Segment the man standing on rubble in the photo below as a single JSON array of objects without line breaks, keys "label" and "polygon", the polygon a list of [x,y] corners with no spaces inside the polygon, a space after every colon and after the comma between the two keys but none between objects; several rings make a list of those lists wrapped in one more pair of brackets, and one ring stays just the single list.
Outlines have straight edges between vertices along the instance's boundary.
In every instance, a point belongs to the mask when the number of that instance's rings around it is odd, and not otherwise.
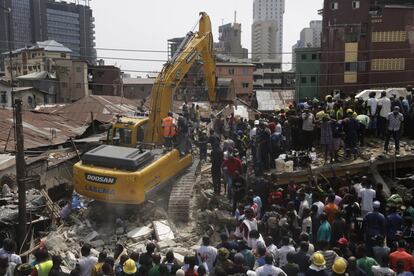
[{"label": "man standing on rubble", "polygon": [[395,154],[397,155],[399,154],[400,146],[400,134],[402,122],[404,121],[404,117],[400,112],[400,108],[397,106],[395,106],[393,111],[388,114],[387,120],[387,124],[388,124],[386,137],[385,141],[384,148],[385,153],[389,152],[388,151],[389,142],[392,135],[395,145]]},{"label": "man standing on rubble", "polygon": [[208,141],[208,143],[210,143],[212,149],[211,154],[211,172],[212,180],[214,188],[215,195],[219,195],[221,190],[221,178],[222,174],[221,171],[221,167],[223,160],[223,152],[221,148],[220,142],[220,138],[215,132],[213,129],[210,129],[210,135]]},{"label": "man standing on rubble", "polygon": [[167,150],[173,149],[172,148],[173,144],[173,140],[176,135],[176,125],[174,117],[173,119],[173,114],[172,112],[168,112],[168,116],[163,119],[162,122],[162,126],[164,141],[164,145]]}]

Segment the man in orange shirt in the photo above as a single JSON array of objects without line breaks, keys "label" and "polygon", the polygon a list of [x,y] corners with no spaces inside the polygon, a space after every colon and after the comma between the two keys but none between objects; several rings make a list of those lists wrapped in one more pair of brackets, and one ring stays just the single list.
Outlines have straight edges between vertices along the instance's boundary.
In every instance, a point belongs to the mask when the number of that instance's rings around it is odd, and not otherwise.
[{"label": "man in orange shirt", "polygon": [[330,222],[331,226],[335,218],[335,214],[340,211],[339,210],[338,206],[334,203],[335,199],[335,194],[331,194],[328,196],[327,203],[324,208],[324,212],[325,212],[328,218],[329,224]]},{"label": "man in orange shirt", "polygon": [[393,252],[389,255],[390,259],[390,266],[395,272],[397,268],[397,263],[401,261],[402,262],[404,263],[404,271],[413,271],[414,269],[414,257],[410,254],[406,252],[405,247],[406,245],[404,240],[402,240],[398,242],[398,246],[397,250]]}]

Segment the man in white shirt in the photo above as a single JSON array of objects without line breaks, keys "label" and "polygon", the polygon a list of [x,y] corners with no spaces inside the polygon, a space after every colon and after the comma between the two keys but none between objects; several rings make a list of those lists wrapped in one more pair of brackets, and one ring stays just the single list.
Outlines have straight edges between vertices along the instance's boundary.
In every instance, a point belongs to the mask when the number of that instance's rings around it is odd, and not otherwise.
[{"label": "man in white shirt", "polygon": [[393,112],[388,113],[387,122],[387,126],[388,124],[387,130],[388,130],[386,135],[384,147],[384,151],[387,153],[388,152],[388,148],[391,136],[393,137],[395,145],[395,152],[398,156],[400,148],[400,135],[402,123],[404,122],[404,117],[402,113],[400,113],[400,108],[397,106],[395,106]]},{"label": "man in white shirt", "polygon": [[78,262],[80,270],[80,276],[90,276],[91,274],[92,269],[98,261],[98,258],[91,255],[91,246],[88,244],[84,244],[81,249],[81,253],[82,257],[80,258]]},{"label": "man in white shirt", "polygon": [[300,203],[298,212],[298,216],[301,221],[303,218],[303,213],[304,209],[309,209],[309,204],[305,197],[305,195],[304,191],[301,191],[298,196]]},{"label": "man in white shirt", "polygon": [[202,239],[202,244],[197,250],[197,256],[199,263],[206,263],[209,271],[213,271],[214,269],[214,263],[216,259],[217,255],[217,249],[214,247],[210,245],[210,240],[208,236],[204,236]]},{"label": "man in white shirt", "polygon": [[372,189],[370,184],[368,183],[364,183],[364,188],[363,188],[359,191],[358,196],[360,200],[361,206],[361,214],[364,218],[368,213],[373,211],[373,203],[376,196],[376,190]]},{"label": "man in white shirt", "polygon": [[257,268],[255,271],[256,271],[256,275],[261,276],[287,276],[285,272],[281,269],[280,268],[273,265],[273,258],[271,254],[270,253],[266,253],[265,258],[265,265],[262,266]]},{"label": "man in white shirt", "polygon": [[375,92],[371,92],[369,95],[369,99],[367,101],[367,115],[368,115],[370,119],[370,123],[368,128],[371,133],[372,134],[376,134],[375,132],[377,128],[377,113],[378,101],[376,98],[376,94]]},{"label": "man in white shirt", "polygon": [[284,236],[283,238],[282,236],[282,246],[278,251],[278,266],[281,267],[282,267],[288,263],[287,258],[287,254],[290,253],[295,253],[295,249],[290,243],[290,239],[288,236]]},{"label": "man in white shirt", "polygon": [[385,138],[386,132],[386,124],[388,115],[391,111],[391,101],[390,99],[386,97],[386,93],[384,90],[381,94],[381,97],[378,101],[378,108],[380,108],[378,119],[378,126],[377,124],[378,130],[378,134],[380,138]]},{"label": "man in white shirt", "polygon": [[22,264],[21,257],[15,253],[17,247],[16,242],[10,239],[5,239],[3,242],[3,246],[0,250],[0,257],[5,257],[7,258],[9,263],[13,263],[17,265],[18,265]]},{"label": "man in white shirt", "polygon": [[305,109],[303,114],[302,115],[303,124],[302,125],[302,139],[303,147],[307,150],[311,150],[313,145],[313,141],[314,137],[313,138],[314,126],[314,116],[310,111],[309,109]]}]

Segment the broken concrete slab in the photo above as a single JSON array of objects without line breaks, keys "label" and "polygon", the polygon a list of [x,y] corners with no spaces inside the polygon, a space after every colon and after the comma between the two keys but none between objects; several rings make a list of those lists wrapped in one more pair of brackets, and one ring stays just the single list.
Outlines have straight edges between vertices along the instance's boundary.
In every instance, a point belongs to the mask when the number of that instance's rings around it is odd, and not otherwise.
[{"label": "broken concrete slab", "polygon": [[153,225],[155,233],[155,235],[158,241],[172,240],[175,238],[174,235],[174,234],[167,220],[159,220],[157,221],[153,221]]},{"label": "broken concrete slab", "polygon": [[153,230],[149,227],[148,226],[145,226],[141,227],[135,228],[127,233],[127,237],[136,241],[142,240],[147,238],[147,237],[151,236]]},{"label": "broken concrete slab", "polygon": [[96,248],[101,247],[102,247],[106,244],[105,243],[103,240],[98,240],[90,242],[91,245]]},{"label": "broken concrete slab", "polygon": [[170,240],[164,240],[157,243],[157,245],[159,249],[159,250],[163,250],[168,248],[172,248],[176,246],[178,244],[174,241],[169,239]]},{"label": "broken concrete slab", "polygon": [[89,243],[90,242],[92,241],[99,236],[99,233],[95,231],[93,231],[89,233],[84,239],[85,241]]}]

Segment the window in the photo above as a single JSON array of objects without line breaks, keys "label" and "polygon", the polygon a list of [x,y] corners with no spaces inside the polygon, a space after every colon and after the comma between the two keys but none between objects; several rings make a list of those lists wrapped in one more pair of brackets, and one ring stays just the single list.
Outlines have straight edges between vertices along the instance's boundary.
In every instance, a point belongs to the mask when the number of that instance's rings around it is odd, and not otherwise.
[{"label": "window", "polygon": [[317,55],[316,54],[312,54],[312,60],[316,60],[317,59]]},{"label": "window", "polygon": [[60,54],[61,58],[66,58],[66,53],[62,53]]},{"label": "window", "polygon": [[407,40],[407,32],[405,31],[386,31],[384,32],[372,32],[372,42],[403,42]]},{"label": "window", "polygon": [[76,88],[81,88],[81,83],[76,83]]},{"label": "window", "polygon": [[81,72],[81,67],[76,67],[76,72]]},{"label": "window", "polygon": [[311,79],[311,83],[315,83],[316,81],[316,77],[312,76]]},{"label": "window", "polygon": [[339,6],[339,3],[337,2],[332,2],[331,5],[331,9],[334,10],[338,10]]},{"label": "window", "polygon": [[356,72],[357,70],[357,62],[346,62],[345,65],[345,71],[349,71]]},{"label": "window", "polygon": [[405,58],[391,58],[387,59],[375,59],[371,60],[371,70],[374,71],[390,71],[405,70]]},{"label": "window", "polygon": [[307,83],[307,78],[305,77],[301,77],[301,83]]},{"label": "window", "polygon": [[67,88],[67,83],[66,82],[62,82],[62,88]]},{"label": "window", "polygon": [[7,102],[7,92],[5,91],[1,91],[0,96],[0,103],[2,104],[6,104]]},{"label": "window", "polygon": [[355,9],[359,9],[360,7],[360,1],[352,1],[352,8]]},{"label": "window", "polygon": [[235,72],[234,68],[229,68],[228,71],[229,76],[230,75],[234,75],[235,73]]},{"label": "window", "polygon": [[367,70],[367,65],[366,67],[367,62],[363,61],[359,61],[361,62],[358,62],[358,70],[361,72],[366,72]]},{"label": "window", "polygon": [[115,128],[114,137],[114,144],[128,145],[131,144],[132,132],[132,130],[127,128]]},{"label": "window", "polygon": [[301,57],[302,60],[306,60],[307,59],[307,55],[306,54],[302,54]]},{"label": "window", "polygon": [[245,88],[249,88],[249,83],[242,83],[242,87]]}]

